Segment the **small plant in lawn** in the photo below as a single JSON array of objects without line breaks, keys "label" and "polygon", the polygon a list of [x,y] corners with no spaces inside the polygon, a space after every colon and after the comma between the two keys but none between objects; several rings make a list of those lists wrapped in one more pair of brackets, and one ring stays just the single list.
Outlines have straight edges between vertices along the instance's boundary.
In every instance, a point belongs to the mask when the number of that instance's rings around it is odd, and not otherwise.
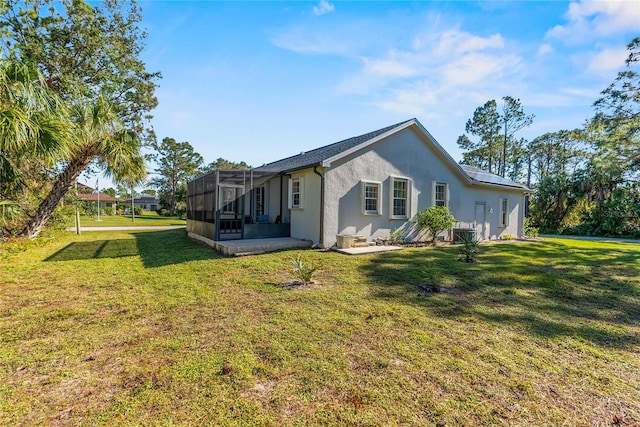
[{"label": "small plant in lawn", "polygon": [[462,245],[459,250],[461,256],[458,260],[465,262],[475,262],[476,260],[473,256],[478,253],[480,240],[475,238],[471,233],[464,233],[462,236]]},{"label": "small plant in lawn", "polygon": [[405,235],[404,231],[400,229],[395,229],[397,230],[394,230],[390,233],[389,242],[393,244],[403,243],[405,239]]},{"label": "small plant in lawn", "polygon": [[310,263],[305,262],[302,258],[301,254],[299,252],[295,258],[291,259],[291,272],[296,279],[304,285],[310,284],[313,280],[313,277],[318,268],[318,267]]},{"label": "small plant in lawn", "polygon": [[515,240],[515,236],[512,235],[508,233],[503,233],[500,237],[501,240]]},{"label": "small plant in lawn", "polygon": [[454,217],[449,211],[448,207],[440,206],[427,207],[423,212],[418,212],[417,217],[417,224],[420,229],[427,230],[431,236],[432,242],[435,242],[440,233],[451,228],[456,221]]}]

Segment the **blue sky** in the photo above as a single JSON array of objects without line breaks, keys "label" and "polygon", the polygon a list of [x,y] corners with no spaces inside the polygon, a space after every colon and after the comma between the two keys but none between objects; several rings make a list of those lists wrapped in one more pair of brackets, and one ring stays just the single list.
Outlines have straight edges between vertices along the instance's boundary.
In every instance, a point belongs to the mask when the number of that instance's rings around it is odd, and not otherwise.
[{"label": "blue sky", "polygon": [[583,2],[544,1],[444,2],[386,2],[326,1],[310,2],[141,1],[148,38],[143,57],[150,70],[163,72],[157,91],[159,102],[152,123],[160,139],[167,136],[190,142],[208,163],[219,157],[258,165],[416,117],[457,161],[462,157],[456,143],[474,109],[488,100],[508,95],[521,99],[525,112],[536,116],[533,125],[519,135],[529,139],[547,132],[578,127],[593,113],[591,104],[624,66],[627,42],[640,34],[640,1]]}]

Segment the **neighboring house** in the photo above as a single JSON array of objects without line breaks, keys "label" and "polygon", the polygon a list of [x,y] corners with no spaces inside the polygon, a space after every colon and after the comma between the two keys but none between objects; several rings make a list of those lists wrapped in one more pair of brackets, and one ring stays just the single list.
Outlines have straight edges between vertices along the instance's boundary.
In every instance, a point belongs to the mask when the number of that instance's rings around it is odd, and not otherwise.
[{"label": "neighboring house", "polygon": [[106,193],[101,192],[97,192],[92,188],[84,184],[78,183],[78,199],[84,202],[88,208],[97,209],[99,203],[100,210],[104,210],[106,208],[112,208],[114,212],[116,211],[118,199]]},{"label": "neighboring house", "polygon": [[[409,240],[424,239],[413,223],[417,213],[430,206],[447,206],[460,223],[456,227],[474,230],[480,239],[496,239],[506,235],[523,236],[524,199],[529,190],[526,186],[478,169],[457,164],[415,118],[379,130],[287,158],[247,171],[215,171],[188,183],[187,232],[213,240],[283,236],[310,240],[322,248],[336,245],[337,235],[360,235],[369,239],[388,238],[393,230],[401,229]],[[443,238],[451,238],[450,232],[445,232]]]},{"label": "neighboring house", "polygon": [[157,197],[149,195],[142,195],[134,198],[134,207],[141,207],[145,211],[157,211],[160,207],[160,201]]}]

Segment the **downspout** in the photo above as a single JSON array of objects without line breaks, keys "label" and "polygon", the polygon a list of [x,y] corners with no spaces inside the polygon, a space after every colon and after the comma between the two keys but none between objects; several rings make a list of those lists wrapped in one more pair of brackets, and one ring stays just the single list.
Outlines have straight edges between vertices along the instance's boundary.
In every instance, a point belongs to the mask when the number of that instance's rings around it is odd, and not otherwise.
[{"label": "downspout", "polygon": [[316,174],[320,177],[321,181],[320,207],[320,211],[319,238],[318,246],[323,248],[323,243],[324,221],[324,205],[325,183],[325,179],[324,174],[320,173],[317,169],[318,166],[314,166],[313,171]]}]

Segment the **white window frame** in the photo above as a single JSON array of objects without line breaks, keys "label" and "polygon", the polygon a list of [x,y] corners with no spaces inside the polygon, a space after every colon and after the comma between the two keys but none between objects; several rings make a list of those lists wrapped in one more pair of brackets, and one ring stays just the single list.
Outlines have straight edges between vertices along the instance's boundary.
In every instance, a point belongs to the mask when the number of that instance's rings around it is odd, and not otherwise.
[{"label": "white window frame", "polygon": [[[381,182],[371,181],[361,181],[361,199],[362,215],[381,215],[382,186]],[[377,194],[375,200],[375,204],[376,206],[374,210],[367,210],[367,199],[373,199],[367,197],[367,187],[375,187]]]},{"label": "white window frame", "polygon": [[262,185],[255,188],[254,195],[254,213],[256,220],[260,215],[264,215],[267,211],[266,206],[266,185]]},{"label": "white window frame", "polygon": [[[243,187],[241,186],[229,185],[219,186],[220,192],[220,208],[222,214],[235,214],[239,213],[238,206],[239,208],[239,202],[238,191],[242,191]],[[233,195],[236,196],[231,200],[225,200],[225,191],[233,191]],[[231,210],[226,208],[230,206]]]},{"label": "white window frame", "polygon": [[[433,193],[432,206],[438,206],[449,207],[449,187],[448,183],[443,182],[439,182],[433,181]],[[438,187],[444,187],[444,190],[442,192],[443,199],[438,199],[437,195],[438,193]]]},{"label": "white window frame", "polygon": [[[409,178],[392,176],[390,178],[389,203],[390,207],[389,216],[390,219],[407,219],[411,217],[410,213],[411,211],[411,181]],[[395,182],[405,182],[406,186],[406,193],[404,198],[396,197],[395,188]],[[395,213],[395,200],[405,200],[405,213],[399,215]]]},{"label": "white window frame", "polygon": [[[288,205],[289,209],[300,209],[298,210],[304,209],[304,193],[305,189],[304,184],[304,177],[300,176],[300,177],[291,178],[289,181],[289,190]],[[294,183],[298,182],[298,191],[294,194]],[[298,203],[294,205],[294,197],[297,193],[298,197]]]},{"label": "white window frame", "polygon": [[509,202],[508,198],[501,198],[500,201],[500,227],[508,227],[509,225]]}]

